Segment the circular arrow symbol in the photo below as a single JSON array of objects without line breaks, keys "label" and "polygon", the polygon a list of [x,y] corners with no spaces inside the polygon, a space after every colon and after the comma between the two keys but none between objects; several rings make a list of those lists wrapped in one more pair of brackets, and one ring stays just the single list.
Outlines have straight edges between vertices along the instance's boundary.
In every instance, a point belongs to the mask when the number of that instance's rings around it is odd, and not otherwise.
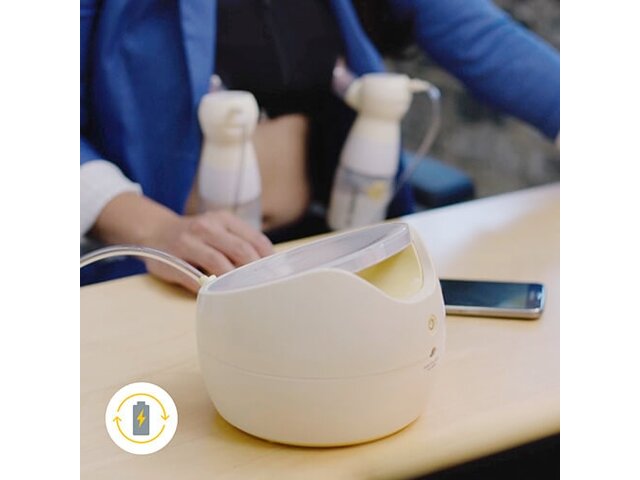
[{"label": "circular arrow symbol", "polygon": [[125,402],[131,398],[138,396],[146,396],[151,398],[157,402],[160,406],[162,410],[162,413],[161,418],[166,421],[169,417],[166,412],[164,405],[154,396],[150,394],[146,393],[136,393],[130,395],[123,400],[122,401],[118,407],[116,411],[117,412],[119,412],[121,407]]},{"label": "circular arrow symbol", "polygon": [[[144,382],[139,382],[124,386],[112,396],[105,413],[105,424],[109,435],[116,445],[130,453],[143,455],[156,452],[168,444],[174,436],[178,422],[178,412],[171,396],[164,390],[156,385]],[[136,429],[145,422],[147,422],[141,434]],[[148,397],[144,403],[140,397]],[[144,404],[144,410],[140,409],[140,404]],[[140,410],[136,418],[136,409]],[[131,422],[131,415],[133,415],[133,426]],[[149,420],[152,427],[150,432],[149,425]],[[157,421],[152,420],[155,416]]]},{"label": "circular arrow symbol", "polygon": [[116,422],[118,430],[119,430],[120,434],[128,440],[135,443],[140,444],[144,444],[149,443],[155,440],[161,435],[165,428],[164,424],[161,429],[157,435],[150,439],[143,441],[133,439],[126,435],[121,428],[120,424],[121,418],[117,416],[116,416],[113,421]]}]

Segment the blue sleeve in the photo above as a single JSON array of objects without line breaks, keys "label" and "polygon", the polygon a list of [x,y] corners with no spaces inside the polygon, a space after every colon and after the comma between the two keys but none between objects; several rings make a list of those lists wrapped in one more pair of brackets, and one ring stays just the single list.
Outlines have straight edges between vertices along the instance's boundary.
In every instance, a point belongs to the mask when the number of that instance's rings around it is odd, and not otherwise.
[{"label": "blue sleeve", "polygon": [[480,99],[535,126],[552,140],[557,136],[560,126],[560,64],[559,53],[534,34],[517,24],[514,20],[488,0],[391,0],[399,15],[410,15],[414,18],[416,41],[431,57],[458,78]]},{"label": "blue sleeve", "polygon": [[103,158],[91,144],[87,139],[83,137],[82,132],[87,122],[87,104],[88,102],[87,95],[89,64],[89,58],[90,44],[92,37],[94,26],[96,13],[98,6],[96,0],[81,0],[80,5],[80,127],[81,131],[80,140],[80,163],[82,164],[88,161]]}]

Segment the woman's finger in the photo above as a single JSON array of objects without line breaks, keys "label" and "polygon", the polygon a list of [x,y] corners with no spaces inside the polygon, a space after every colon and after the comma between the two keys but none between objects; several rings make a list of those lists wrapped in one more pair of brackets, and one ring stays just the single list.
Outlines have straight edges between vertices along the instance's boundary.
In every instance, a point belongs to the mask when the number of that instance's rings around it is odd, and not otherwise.
[{"label": "woman's finger", "polygon": [[254,247],[248,242],[226,230],[223,230],[213,237],[210,240],[209,244],[224,253],[236,266],[240,266],[252,262],[261,258],[261,257]]},{"label": "woman's finger", "polygon": [[197,233],[202,241],[208,245],[218,250],[223,254],[236,266],[240,266],[259,259],[261,257],[252,244],[229,231],[221,219],[219,214],[206,216],[199,224],[199,230]]},{"label": "woman's finger", "polygon": [[273,253],[273,246],[270,240],[261,232],[255,229],[250,225],[232,214],[227,212],[220,212],[220,215],[228,231],[250,243],[261,257],[267,256]]},{"label": "woman's finger", "polygon": [[192,237],[188,237],[183,240],[183,246],[185,253],[184,257],[186,261],[200,267],[208,274],[221,275],[235,268],[231,261],[221,252],[206,243],[202,238]]}]

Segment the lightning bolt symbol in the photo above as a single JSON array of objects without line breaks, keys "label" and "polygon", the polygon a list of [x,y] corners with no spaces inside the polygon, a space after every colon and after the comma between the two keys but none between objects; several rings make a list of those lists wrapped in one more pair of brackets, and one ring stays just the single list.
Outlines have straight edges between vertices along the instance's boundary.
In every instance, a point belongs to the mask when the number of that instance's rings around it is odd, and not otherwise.
[{"label": "lightning bolt symbol", "polygon": [[140,409],[139,415],[136,417],[138,421],[139,427],[143,424],[146,418],[144,415],[144,413],[143,409]]}]

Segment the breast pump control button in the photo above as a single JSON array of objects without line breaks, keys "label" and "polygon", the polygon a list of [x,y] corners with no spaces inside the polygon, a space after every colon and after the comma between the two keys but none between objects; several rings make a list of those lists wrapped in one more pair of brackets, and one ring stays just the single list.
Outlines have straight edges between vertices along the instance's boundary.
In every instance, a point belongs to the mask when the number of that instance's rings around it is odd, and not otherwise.
[{"label": "breast pump control button", "polygon": [[435,333],[437,329],[437,318],[435,315],[431,315],[428,320],[428,328],[431,334]]}]

